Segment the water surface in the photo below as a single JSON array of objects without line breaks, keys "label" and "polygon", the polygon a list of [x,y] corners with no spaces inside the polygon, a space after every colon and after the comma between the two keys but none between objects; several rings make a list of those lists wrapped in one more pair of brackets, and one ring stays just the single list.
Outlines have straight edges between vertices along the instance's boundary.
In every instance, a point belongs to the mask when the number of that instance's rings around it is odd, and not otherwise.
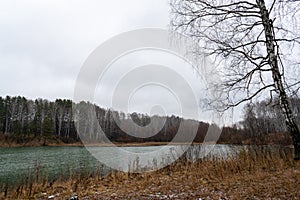
[{"label": "water surface", "polygon": [[[82,173],[97,172],[104,173],[109,169],[96,159],[95,159],[85,147],[14,147],[12,148],[0,148],[0,187],[5,183],[12,185],[16,185],[24,183],[24,181],[31,181],[35,179],[42,181],[46,178],[49,182],[60,177],[67,178],[71,175],[73,176]],[[226,157],[234,155],[243,147],[239,146],[217,145],[212,149],[209,144],[205,148],[213,151],[209,154],[218,157]],[[110,149],[112,147],[93,147],[89,150],[100,152],[105,157],[113,162],[114,160],[119,159],[118,155],[113,155]],[[133,152],[145,152],[154,151],[160,148],[160,146],[143,146],[139,147],[123,147],[125,150]],[[190,150],[188,155],[190,159],[197,159],[197,157],[204,155],[199,155],[199,145]],[[205,147],[201,146],[201,150]]]}]

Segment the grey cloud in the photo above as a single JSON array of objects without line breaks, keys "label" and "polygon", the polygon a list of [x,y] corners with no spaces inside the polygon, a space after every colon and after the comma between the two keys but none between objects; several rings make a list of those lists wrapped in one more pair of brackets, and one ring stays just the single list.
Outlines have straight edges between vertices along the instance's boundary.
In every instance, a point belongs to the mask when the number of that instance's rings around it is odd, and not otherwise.
[{"label": "grey cloud", "polygon": [[[165,17],[168,8],[164,2],[160,0],[152,1],[128,0],[130,1],[104,1],[54,0],[42,1],[34,0],[24,1],[2,0],[0,4],[0,72],[2,76],[0,80],[0,95],[24,95],[30,98],[42,97],[52,99],[59,97],[63,97],[72,98],[73,87],[78,73],[82,64],[92,50],[107,39],[121,32],[136,28],[152,25],[160,27],[166,27],[169,19],[159,20],[155,20],[155,23],[147,20],[153,17],[153,13],[161,19]],[[144,17],[147,21],[142,21]]]}]

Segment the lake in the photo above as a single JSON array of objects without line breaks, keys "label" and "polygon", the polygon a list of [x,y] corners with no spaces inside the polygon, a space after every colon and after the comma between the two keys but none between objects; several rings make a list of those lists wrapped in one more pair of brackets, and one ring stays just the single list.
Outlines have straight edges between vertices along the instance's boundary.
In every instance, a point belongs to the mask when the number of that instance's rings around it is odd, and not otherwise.
[{"label": "lake", "polygon": [[[30,181],[37,178],[40,182],[46,179],[50,181],[54,180],[60,177],[67,178],[71,175],[86,174],[92,172],[99,172],[104,175],[109,169],[106,165],[100,163],[97,159],[92,156],[90,152],[98,152],[107,159],[114,161],[120,158],[111,151],[111,147],[89,147],[89,151],[85,148],[86,147],[14,147],[12,148],[0,148],[0,188],[5,183],[9,185],[16,185],[24,183],[24,181]],[[205,148],[211,150],[210,156],[226,158],[230,156],[234,156],[243,148],[242,146],[222,145],[215,145],[213,150],[211,145],[206,145]],[[122,147],[124,150],[132,152],[145,152],[154,151],[162,147],[158,146],[142,146],[140,147]],[[196,145],[188,152],[189,159],[197,159],[199,156],[199,146],[203,149],[204,145]],[[169,146],[171,150],[174,146]]]},{"label": "lake", "polygon": [[61,176],[66,176],[71,173],[75,174],[81,172],[85,172],[91,170],[95,170],[99,166],[99,162],[91,156],[87,150],[83,147],[16,147],[12,148],[0,148],[0,186],[4,183],[8,183],[9,185],[14,184],[14,185],[19,184],[29,178],[36,178],[37,170],[39,174],[40,179],[46,178],[50,181],[55,179]]}]

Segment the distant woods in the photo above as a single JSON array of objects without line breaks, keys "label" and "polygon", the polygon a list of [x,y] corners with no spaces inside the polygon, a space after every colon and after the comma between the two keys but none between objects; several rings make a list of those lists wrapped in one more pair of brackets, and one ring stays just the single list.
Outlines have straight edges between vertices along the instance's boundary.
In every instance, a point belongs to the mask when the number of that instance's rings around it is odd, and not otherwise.
[{"label": "distant woods", "polygon": [[0,130],[7,136],[13,136],[17,138],[17,142],[21,143],[29,138],[42,137],[48,137],[55,136],[63,138],[72,138],[77,141],[77,136],[72,117],[72,100],[67,100],[57,99],[54,103],[47,100],[40,99],[34,100],[29,100],[23,97],[14,97],[6,96],[6,98],[0,98]]},{"label": "distant woods", "polygon": [[[64,142],[70,143],[80,141],[80,138],[75,127],[75,122],[72,107],[75,103],[70,100],[62,99],[58,99],[54,101],[50,101],[42,99],[30,100],[23,97],[12,97],[8,96],[5,98],[0,97],[0,130],[6,137],[14,137],[17,142],[22,143],[34,138],[60,139]],[[127,114],[110,109],[105,109],[87,102],[81,102],[76,105],[86,106],[87,108],[94,107],[97,121],[108,139],[113,142],[164,142],[171,141],[176,134],[180,124],[183,119],[176,116],[151,116],[135,113]],[[156,134],[150,133],[152,137],[143,136],[143,138],[134,137],[126,133],[117,125],[116,120],[126,124],[131,118],[137,126],[127,127],[128,130],[137,131],[137,127],[142,127],[147,125],[152,121],[153,126],[161,127]],[[92,129],[94,123],[93,119],[88,119],[87,124],[81,125],[82,128],[86,129],[84,139],[90,142],[101,142],[103,138],[99,137],[96,130]],[[195,139],[197,141],[203,141],[206,132],[209,126],[209,123],[200,122],[193,120],[184,120],[199,126],[198,133]],[[190,127],[186,127],[187,135]],[[165,124],[161,126],[161,122],[165,122]],[[82,116],[87,118],[90,116]],[[154,130],[158,128],[153,127]]]},{"label": "distant woods", "polygon": [[[23,143],[34,138],[55,139],[59,139],[66,143],[79,142],[80,138],[75,127],[75,123],[72,111],[73,101],[64,99],[58,99],[54,101],[50,101],[42,99],[30,100],[23,97],[12,97],[8,96],[4,98],[0,97],[0,132],[4,133],[5,138],[14,138],[15,142],[19,143]],[[97,121],[108,139],[113,142],[169,142],[174,138],[183,119],[189,123],[199,127],[194,141],[199,143],[203,141],[209,126],[209,123],[188,119],[184,119],[177,116],[149,116],[144,114],[134,113],[127,114],[110,109],[105,109],[87,102],[79,102],[81,104],[94,106]],[[267,101],[263,101],[255,104],[247,104],[244,109],[244,119],[231,127],[223,127],[222,133],[218,143],[225,143],[240,144],[245,143],[268,143],[291,144],[290,136],[286,133],[286,129],[282,115],[278,106],[271,107],[267,106]],[[152,126],[156,126],[160,127],[156,134],[146,132],[143,138],[135,137],[124,132],[117,124],[121,122],[126,124],[131,118],[138,126],[131,127],[127,130],[137,131],[137,127],[143,127],[152,122]],[[296,122],[300,123],[300,99],[292,99],[293,111],[297,117]],[[83,139],[92,141],[101,142],[102,138],[100,138],[91,128],[88,135]],[[189,134],[189,127],[185,127],[186,134]],[[147,134],[154,135],[147,138]],[[161,127],[161,122],[165,122]],[[87,130],[90,125],[86,125]],[[184,138],[183,140],[177,142],[184,142]],[[154,130],[158,127],[153,127]]]},{"label": "distant woods", "polygon": [[[254,103],[248,103],[244,108],[244,118],[241,123],[244,129],[249,135],[255,143],[269,143],[271,142],[284,144],[288,144],[292,143],[290,134],[287,133],[288,129],[285,122],[286,119],[282,113],[279,103],[279,98],[273,99],[274,103],[270,104],[270,100],[266,100]],[[300,98],[290,98],[289,101],[291,105],[292,109],[292,113],[295,117],[295,121],[299,128],[300,122]]]}]

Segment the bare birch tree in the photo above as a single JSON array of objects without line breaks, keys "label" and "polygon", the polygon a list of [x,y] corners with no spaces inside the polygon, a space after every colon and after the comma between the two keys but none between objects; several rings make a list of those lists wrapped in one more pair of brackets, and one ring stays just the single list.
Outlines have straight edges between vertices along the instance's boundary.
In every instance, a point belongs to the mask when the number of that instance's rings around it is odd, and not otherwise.
[{"label": "bare birch tree", "polygon": [[[298,20],[300,7],[298,0],[251,0],[247,1],[239,0],[171,0],[172,14],[171,24],[174,29],[178,30],[191,37],[203,48],[205,53],[212,57],[224,76],[221,84],[217,85],[219,89],[225,92],[226,95],[221,100],[225,109],[236,106],[242,103],[267,94],[272,96],[276,95],[279,99],[281,109],[284,115],[288,131],[292,136],[295,152],[295,159],[300,159],[300,133],[294,118],[289,98],[292,95],[296,95],[299,89],[299,80],[297,71],[299,70],[300,48],[299,25]],[[195,50],[194,53],[199,54],[199,50]]]}]

